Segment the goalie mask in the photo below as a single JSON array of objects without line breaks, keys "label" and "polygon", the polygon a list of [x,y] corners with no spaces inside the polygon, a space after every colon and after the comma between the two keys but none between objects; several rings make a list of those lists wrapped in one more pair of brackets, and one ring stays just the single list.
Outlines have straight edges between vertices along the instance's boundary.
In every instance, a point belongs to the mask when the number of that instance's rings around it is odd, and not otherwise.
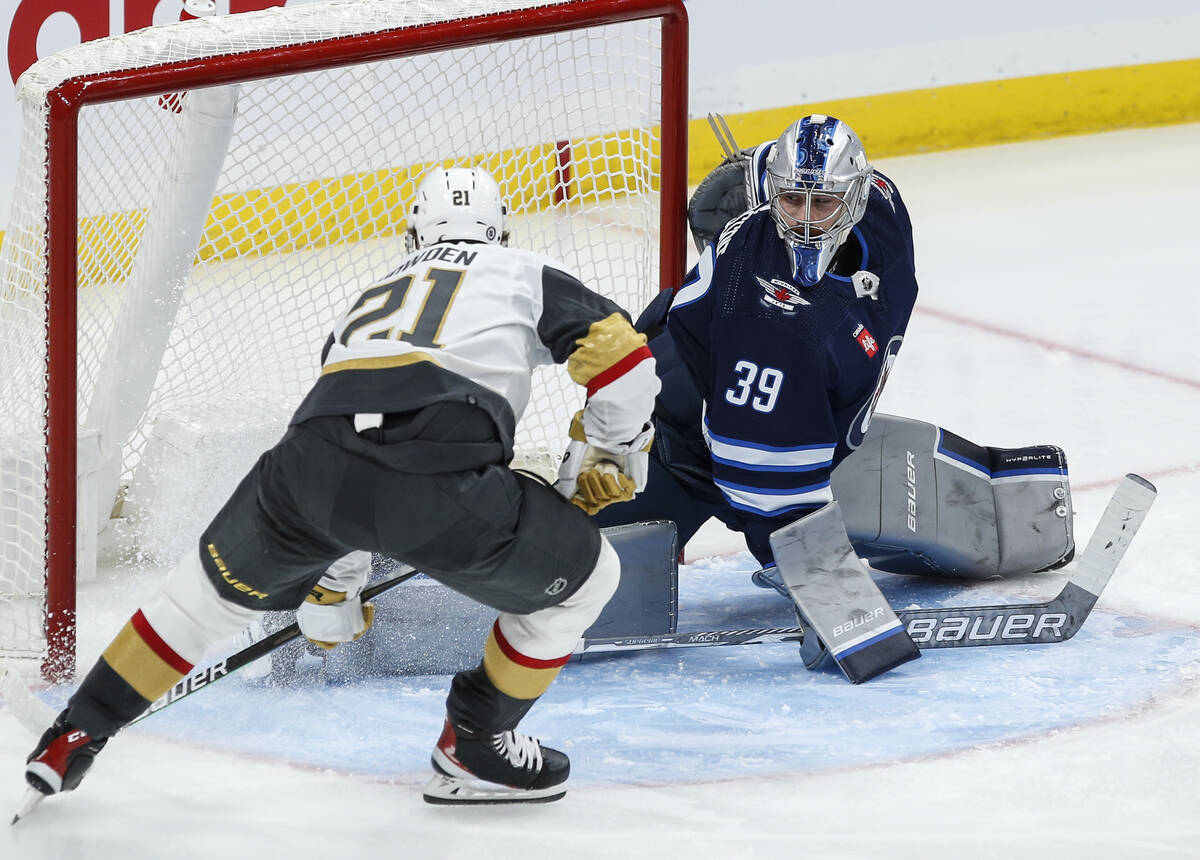
[{"label": "goalie mask", "polygon": [[491,175],[479,168],[435,168],[425,175],[418,186],[409,213],[405,247],[410,251],[443,241],[463,240],[506,245],[509,237],[505,224],[506,209],[498,185]]},{"label": "goalie mask", "polygon": [[772,216],[779,234],[791,251],[793,275],[805,286],[814,286],[826,273],[838,249],[864,215],[869,195],[872,171],[861,142],[852,129],[835,118],[815,114],[799,120],[787,128],[776,142],[766,164],[766,182]]}]

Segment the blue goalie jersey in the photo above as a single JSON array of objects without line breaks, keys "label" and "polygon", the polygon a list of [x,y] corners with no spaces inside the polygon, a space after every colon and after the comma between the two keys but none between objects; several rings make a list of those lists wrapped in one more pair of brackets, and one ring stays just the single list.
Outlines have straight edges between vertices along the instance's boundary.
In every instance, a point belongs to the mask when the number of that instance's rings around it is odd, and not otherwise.
[{"label": "blue goalie jersey", "polygon": [[667,468],[699,497],[722,506],[721,520],[745,535],[749,547],[763,565],[771,562],[768,534],[832,500],[831,469],[861,443],[901,343],[917,295],[911,224],[898,192],[887,178],[875,173],[866,214],[842,246],[829,271],[815,287],[805,288],[793,280],[789,250],[779,237],[768,207],[762,205],[729,222],[715,243],[708,246],[672,300],[664,332],[652,344],[663,386],[656,408],[660,456]]}]

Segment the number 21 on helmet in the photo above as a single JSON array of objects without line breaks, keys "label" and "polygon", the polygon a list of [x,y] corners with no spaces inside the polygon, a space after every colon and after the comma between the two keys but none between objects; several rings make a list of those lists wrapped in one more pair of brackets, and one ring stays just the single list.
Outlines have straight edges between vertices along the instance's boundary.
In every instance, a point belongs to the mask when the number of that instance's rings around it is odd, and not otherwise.
[{"label": "number 21 on helmet", "polygon": [[476,241],[491,244],[507,245],[506,209],[497,181],[482,168],[439,168],[430,169],[421,180],[409,210],[405,247],[410,251],[444,241]]}]

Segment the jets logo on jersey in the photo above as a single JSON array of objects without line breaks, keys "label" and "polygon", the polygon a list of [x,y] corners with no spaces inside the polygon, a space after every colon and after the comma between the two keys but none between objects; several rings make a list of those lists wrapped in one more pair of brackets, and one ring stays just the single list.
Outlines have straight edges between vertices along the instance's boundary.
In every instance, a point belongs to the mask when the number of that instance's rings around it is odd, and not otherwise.
[{"label": "jets logo on jersey", "polygon": [[764,291],[763,299],[766,303],[779,308],[788,313],[793,313],[798,305],[803,305],[807,306],[811,304],[800,295],[796,286],[779,278],[772,278],[768,280],[756,275],[755,278]]},{"label": "jets logo on jersey", "polygon": [[869,358],[873,358],[878,351],[878,346],[877,342],[864,325],[858,324],[852,334]]}]

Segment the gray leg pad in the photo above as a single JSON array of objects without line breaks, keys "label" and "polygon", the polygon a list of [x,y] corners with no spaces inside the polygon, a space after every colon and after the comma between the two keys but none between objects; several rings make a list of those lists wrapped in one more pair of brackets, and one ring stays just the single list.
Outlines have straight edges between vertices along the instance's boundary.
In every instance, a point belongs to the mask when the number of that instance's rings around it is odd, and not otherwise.
[{"label": "gray leg pad", "polygon": [[832,490],[841,507],[849,537],[857,551],[878,569],[898,573],[938,575],[972,579],[1041,570],[1059,566],[1071,558],[1074,549],[1073,516],[1065,456],[1059,447],[1048,445],[1011,449],[979,446],[930,423],[886,415],[875,415],[863,445],[834,469]]},{"label": "gray leg pad", "polygon": [[[831,502],[816,512],[772,533],[770,540],[776,563],[806,628],[805,645],[814,633],[851,682],[860,683],[920,656],[919,650],[859,559],[847,536],[837,502]],[[813,669],[816,662],[805,655],[805,665]]]},{"label": "gray leg pad", "polygon": [[675,524],[666,520],[631,524],[601,529],[621,559],[621,579],[616,591],[596,621],[584,634],[585,638],[675,633],[678,617],[678,550]]}]

